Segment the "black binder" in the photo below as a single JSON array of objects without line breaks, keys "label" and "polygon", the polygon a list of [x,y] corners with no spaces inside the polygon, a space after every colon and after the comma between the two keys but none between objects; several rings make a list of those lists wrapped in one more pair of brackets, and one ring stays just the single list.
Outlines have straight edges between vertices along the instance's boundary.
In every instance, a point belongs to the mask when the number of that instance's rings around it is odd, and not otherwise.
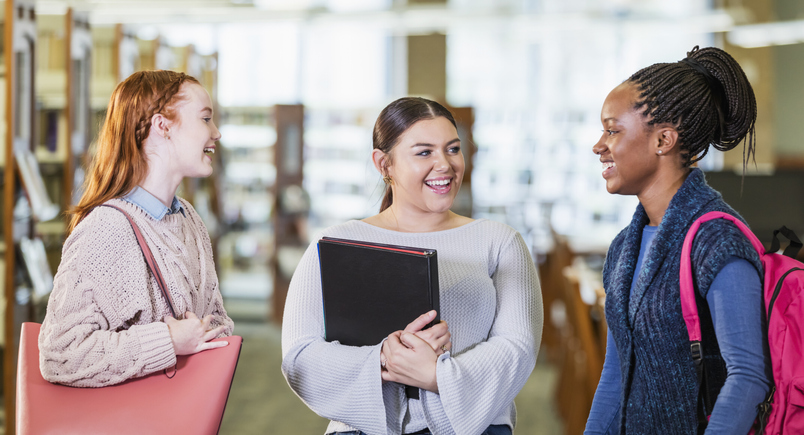
[{"label": "black binder", "polygon": [[324,310],[326,340],[353,346],[377,345],[392,332],[403,329],[412,321],[422,314],[434,309],[439,313],[429,326],[439,322],[440,313],[439,298],[439,287],[436,250],[379,244],[360,241],[324,237],[318,243]]}]

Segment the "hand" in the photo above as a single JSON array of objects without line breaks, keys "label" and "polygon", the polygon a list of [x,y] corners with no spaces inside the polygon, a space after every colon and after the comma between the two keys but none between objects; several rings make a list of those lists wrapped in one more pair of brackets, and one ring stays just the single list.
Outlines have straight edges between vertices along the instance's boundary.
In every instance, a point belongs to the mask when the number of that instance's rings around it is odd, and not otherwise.
[{"label": "hand", "polygon": [[420,388],[437,393],[438,389],[436,367],[438,356],[428,343],[414,334],[403,331],[396,331],[388,336],[387,340],[383,344],[381,352],[381,361],[385,362],[381,375],[383,380],[399,383]]},{"label": "hand", "polygon": [[164,321],[168,326],[176,355],[191,355],[205,350],[217,348],[228,345],[227,341],[209,342],[209,341],[221,334],[225,328],[224,324],[213,329],[209,328],[214,315],[207,315],[203,319],[199,319],[194,313],[187,311],[183,320],[178,320],[170,316],[165,317]]},{"label": "hand", "polygon": [[438,356],[450,350],[451,350],[451,333],[449,332],[447,323],[443,320],[429,328],[423,329],[435,318],[437,313],[434,309],[422,315],[406,326],[404,332],[412,333],[423,340],[428,343]]}]

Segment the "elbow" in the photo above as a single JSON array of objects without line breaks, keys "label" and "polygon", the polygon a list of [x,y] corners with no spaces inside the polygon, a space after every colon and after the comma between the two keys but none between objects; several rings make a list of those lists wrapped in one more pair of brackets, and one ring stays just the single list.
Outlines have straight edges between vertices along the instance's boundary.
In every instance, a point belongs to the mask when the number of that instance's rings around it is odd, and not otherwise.
[{"label": "elbow", "polygon": [[59,380],[60,380],[59,376],[55,373],[51,372],[46,366],[42,365],[40,365],[40,372],[43,378],[47,381],[51,383],[60,383]]}]

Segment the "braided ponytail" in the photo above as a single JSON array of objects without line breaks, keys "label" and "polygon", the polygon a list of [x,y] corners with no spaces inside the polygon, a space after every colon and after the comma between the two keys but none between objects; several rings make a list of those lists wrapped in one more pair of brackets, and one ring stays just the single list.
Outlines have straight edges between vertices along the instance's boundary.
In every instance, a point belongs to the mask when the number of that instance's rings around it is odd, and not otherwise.
[{"label": "braided ponytail", "polygon": [[134,73],[116,87],[109,102],[105,119],[97,140],[97,151],[89,168],[83,186],[84,192],[77,206],[68,211],[71,217],[68,227],[68,235],[82,219],[95,207],[113,198],[121,197],[130,191],[145,178],[148,172],[148,164],[143,148],[143,143],[150,131],[152,117],[156,114],[161,114],[170,120],[174,120],[176,115],[174,110],[177,102],[182,98],[180,91],[183,83],[199,84],[198,80],[184,73],[160,70],[158,71],[142,71]]},{"label": "braided ponytail", "polygon": [[640,94],[634,109],[643,110],[643,115],[650,118],[648,125],[673,124],[678,132],[685,167],[702,159],[708,152],[710,145],[721,151],[731,150],[744,140],[744,165],[755,156],[755,125],[757,113],[757,105],[752,87],[740,65],[725,51],[712,47],[700,49],[696,46],[689,52],[684,60],[674,63],[658,63],[645,68],[632,75],[627,81],[636,85]]}]

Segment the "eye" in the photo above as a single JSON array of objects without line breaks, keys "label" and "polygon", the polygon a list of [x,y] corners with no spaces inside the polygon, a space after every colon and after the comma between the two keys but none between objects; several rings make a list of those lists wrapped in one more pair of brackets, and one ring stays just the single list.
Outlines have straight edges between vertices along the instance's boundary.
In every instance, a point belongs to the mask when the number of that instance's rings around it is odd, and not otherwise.
[{"label": "eye", "polygon": [[456,145],[449,148],[449,152],[455,154],[459,153],[461,151],[461,147]]},{"label": "eye", "polygon": [[606,129],[608,130],[602,130],[609,136],[611,136],[619,132],[614,130],[610,130]]},{"label": "eye", "polygon": [[203,119],[205,123],[209,123],[210,122],[212,118],[206,117],[208,118],[203,118]]},{"label": "eye", "polygon": [[425,150],[415,154],[418,156],[428,156],[433,152],[430,150]]}]

